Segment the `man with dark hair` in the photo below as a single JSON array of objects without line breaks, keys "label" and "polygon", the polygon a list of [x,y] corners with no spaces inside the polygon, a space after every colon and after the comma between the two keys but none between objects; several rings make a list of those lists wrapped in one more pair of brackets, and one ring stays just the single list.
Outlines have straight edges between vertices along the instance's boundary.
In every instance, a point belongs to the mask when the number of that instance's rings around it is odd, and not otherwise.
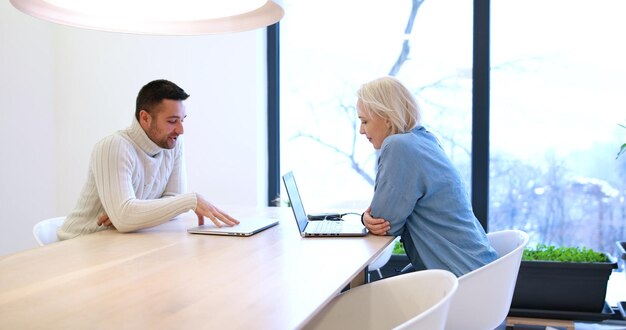
[{"label": "man with dark hair", "polygon": [[137,95],[135,118],[129,128],[115,133],[97,143],[92,153],[87,180],[76,206],[59,229],[57,233],[61,240],[112,228],[122,232],[129,232],[158,225],[192,209],[197,215],[199,224],[204,224],[204,217],[208,217],[217,226],[238,224],[239,222],[207,201],[197,193],[186,193],[183,165],[183,148],[181,135],[184,133],[183,124],[186,114],[183,102],[190,96],[177,85],[167,80],[155,80],[145,85]]}]

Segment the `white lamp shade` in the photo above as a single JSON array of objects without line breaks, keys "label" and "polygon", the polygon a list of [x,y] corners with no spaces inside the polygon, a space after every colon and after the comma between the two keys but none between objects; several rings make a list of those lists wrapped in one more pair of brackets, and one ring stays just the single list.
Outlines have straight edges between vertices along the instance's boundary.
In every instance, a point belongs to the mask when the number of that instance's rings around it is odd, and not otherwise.
[{"label": "white lamp shade", "polygon": [[198,35],[240,32],[265,27],[279,21],[285,15],[282,7],[272,1],[259,0],[75,0],[9,0],[14,7],[25,13],[38,18],[53,22],[76,27],[115,32],[155,35]]}]

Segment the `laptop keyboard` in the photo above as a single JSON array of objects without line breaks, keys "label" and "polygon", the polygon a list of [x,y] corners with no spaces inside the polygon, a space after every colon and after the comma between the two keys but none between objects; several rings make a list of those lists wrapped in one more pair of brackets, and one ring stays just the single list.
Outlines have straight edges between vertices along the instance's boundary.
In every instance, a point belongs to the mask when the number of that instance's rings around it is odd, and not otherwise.
[{"label": "laptop keyboard", "polygon": [[309,221],[307,226],[306,231],[310,233],[335,233],[341,231],[342,225],[342,221]]}]

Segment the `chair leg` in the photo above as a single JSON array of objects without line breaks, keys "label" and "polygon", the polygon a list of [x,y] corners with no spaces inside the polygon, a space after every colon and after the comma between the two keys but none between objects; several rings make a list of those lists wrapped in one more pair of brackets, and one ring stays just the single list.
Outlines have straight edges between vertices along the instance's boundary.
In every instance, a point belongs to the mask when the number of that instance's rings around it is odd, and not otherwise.
[{"label": "chair leg", "polygon": [[411,263],[407,264],[400,272],[402,274],[406,272],[411,272],[416,270],[413,268]]}]

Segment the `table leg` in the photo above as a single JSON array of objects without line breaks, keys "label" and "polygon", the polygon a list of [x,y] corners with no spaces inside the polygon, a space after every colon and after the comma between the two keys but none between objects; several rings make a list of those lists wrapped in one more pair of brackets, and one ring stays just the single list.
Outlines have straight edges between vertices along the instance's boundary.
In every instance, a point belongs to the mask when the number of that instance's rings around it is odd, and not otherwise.
[{"label": "table leg", "polygon": [[366,283],[367,273],[367,267],[357,274],[357,275],[350,283],[350,287],[353,288]]}]

